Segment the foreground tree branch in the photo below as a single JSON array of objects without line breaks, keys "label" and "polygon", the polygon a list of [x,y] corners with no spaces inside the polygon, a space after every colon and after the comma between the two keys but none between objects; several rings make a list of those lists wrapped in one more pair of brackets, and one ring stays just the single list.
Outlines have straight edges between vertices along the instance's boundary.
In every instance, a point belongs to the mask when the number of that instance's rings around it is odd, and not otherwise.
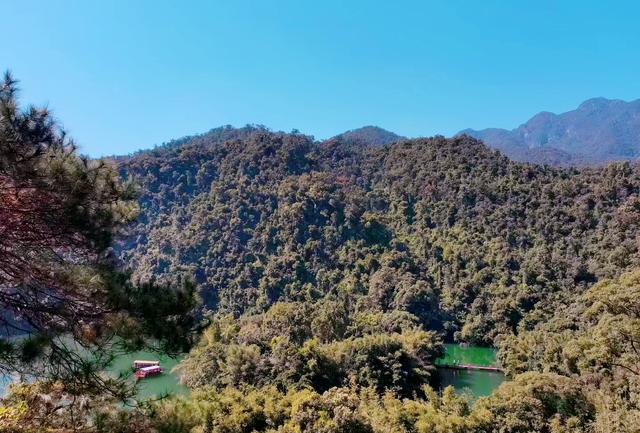
[{"label": "foreground tree branch", "polygon": [[18,105],[16,80],[7,72],[0,84],[0,330],[0,370],[64,381],[71,391],[105,390],[124,398],[128,392],[122,380],[105,377],[99,372],[111,362],[115,353],[144,345],[151,336],[164,349],[176,353],[189,348],[194,322],[195,290],[189,283],[176,287],[160,287],[152,282],[140,287],[132,286],[127,274],[119,272],[110,250],[112,240],[122,226],[137,216],[134,184],[121,182],[114,168],[103,161],[95,161],[79,155],[74,144],[58,126],[47,109],[31,107],[23,110]]}]

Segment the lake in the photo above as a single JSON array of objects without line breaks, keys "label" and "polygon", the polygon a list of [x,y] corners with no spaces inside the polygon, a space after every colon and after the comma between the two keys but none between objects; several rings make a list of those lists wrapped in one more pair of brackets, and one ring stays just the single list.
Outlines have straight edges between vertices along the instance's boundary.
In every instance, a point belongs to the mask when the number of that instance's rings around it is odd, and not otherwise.
[{"label": "lake", "polygon": [[[143,379],[139,381],[137,394],[138,398],[143,399],[161,396],[167,394],[184,394],[188,392],[188,388],[180,384],[178,378],[177,374],[171,372],[171,370],[180,360],[164,355],[160,355],[156,352],[148,351],[140,351],[120,356],[119,356],[107,370],[108,373],[115,375],[123,374],[130,377],[133,382],[132,362],[137,359],[146,360],[159,360],[164,371],[161,375]],[[4,395],[6,389],[11,381],[10,377],[6,376],[0,375],[0,396]]]},{"label": "lake", "polygon": [[[441,390],[450,385],[454,387],[457,392],[469,394],[474,399],[480,397],[490,395],[495,388],[505,381],[505,375],[501,372],[478,370],[462,370],[443,367],[438,367],[435,374],[433,383],[436,388]],[[444,357],[436,361],[436,366],[441,365],[469,364],[480,366],[496,366],[496,350],[491,348],[472,346],[462,346],[458,344],[445,344],[445,353]]]},{"label": "lake", "polygon": [[[123,373],[133,378],[131,367],[134,360],[138,359],[159,360],[165,372],[161,375],[142,379],[138,386],[138,397],[143,399],[166,394],[188,394],[188,388],[180,384],[177,375],[170,371],[180,360],[152,352],[140,351],[118,357],[108,371],[111,375]],[[473,370],[460,370],[442,367],[438,367],[433,377],[433,386],[440,390],[451,384],[458,393],[468,393],[473,399],[488,395],[505,380],[504,374],[500,372]],[[496,365],[495,349],[473,346],[464,347],[457,344],[445,344],[445,356],[437,361],[435,365],[452,364],[469,364],[487,366]],[[4,388],[8,382],[8,378],[0,376],[0,396],[4,394]]]},{"label": "lake", "polygon": [[179,359],[172,358],[165,355],[160,355],[156,352],[139,351],[129,354],[119,356],[107,370],[110,373],[117,375],[123,373],[131,376],[133,381],[133,376],[132,365],[134,360],[159,360],[164,371],[163,374],[142,379],[138,383],[138,391],[137,396],[142,399],[161,396],[167,394],[184,394],[188,392],[188,388],[180,384],[177,375],[170,370],[177,365]]}]

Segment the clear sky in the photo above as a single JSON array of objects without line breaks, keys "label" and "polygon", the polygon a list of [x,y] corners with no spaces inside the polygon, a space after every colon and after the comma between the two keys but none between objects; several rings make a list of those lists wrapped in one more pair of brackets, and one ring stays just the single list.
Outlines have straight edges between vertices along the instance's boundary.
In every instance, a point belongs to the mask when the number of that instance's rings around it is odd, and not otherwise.
[{"label": "clear sky", "polygon": [[86,153],[94,156],[126,153],[225,124],[241,126],[252,122],[287,132],[293,128],[324,139],[348,129],[374,124],[407,136],[450,135],[464,128],[515,127],[542,109],[559,113],[574,108],[583,100],[598,96],[630,100],[640,98],[640,1],[569,0],[363,1],[303,0],[281,1],[68,1],[0,0],[3,39],[0,45],[0,68],[12,70],[21,83],[23,103],[47,104]]}]

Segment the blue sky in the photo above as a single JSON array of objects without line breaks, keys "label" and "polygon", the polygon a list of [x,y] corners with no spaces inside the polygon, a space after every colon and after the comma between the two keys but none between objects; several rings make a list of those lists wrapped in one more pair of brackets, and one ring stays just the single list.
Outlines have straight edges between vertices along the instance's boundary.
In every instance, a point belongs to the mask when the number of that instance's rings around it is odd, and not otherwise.
[{"label": "blue sky", "polygon": [[23,102],[49,106],[86,153],[95,156],[126,153],[222,125],[256,123],[287,132],[294,128],[323,139],[346,130],[373,123],[406,136],[450,135],[464,128],[515,127],[540,110],[560,112],[574,108],[583,100],[597,96],[630,100],[640,97],[640,1],[473,1],[183,1],[24,1],[0,0],[4,41],[0,45],[0,69],[10,69],[21,82]]}]

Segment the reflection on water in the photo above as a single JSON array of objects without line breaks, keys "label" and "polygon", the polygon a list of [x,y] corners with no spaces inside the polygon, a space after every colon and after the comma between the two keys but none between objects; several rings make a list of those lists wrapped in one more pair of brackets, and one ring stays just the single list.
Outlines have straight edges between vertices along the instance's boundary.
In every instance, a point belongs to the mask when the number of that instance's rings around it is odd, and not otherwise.
[{"label": "reflection on water", "polygon": [[438,368],[434,375],[433,385],[437,389],[441,390],[450,385],[454,387],[457,392],[469,394],[473,399],[484,396],[490,395],[495,388],[505,381],[505,375],[500,372],[473,370],[461,370],[446,368]]},{"label": "reflection on water", "polygon": [[459,364],[468,364],[482,366],[492,366],[496,365],[496,350],[488,347],[470,346],[464,346],[457,344],[444,344],[445,352],[444,357],[437,360],[435,364],[446,364],[450,365]]},{"label": "reflection on water", "polygon": [[[490,395],[492,391],[505,381],[505,375],[500,372],[481,370],[467,370],[438,367],[433,376],[432,384],[436,389],[441,390],[450,385],[454,387],[457,392],[469,394],[474,399],[484,396]],[[463,346],[456,344],[445,344],[445,353],[444,357],[436,361],[436,365],[459,365],[466,364],[480,366],[496,366],[496,350],[492,348],[473,346]]]}]

